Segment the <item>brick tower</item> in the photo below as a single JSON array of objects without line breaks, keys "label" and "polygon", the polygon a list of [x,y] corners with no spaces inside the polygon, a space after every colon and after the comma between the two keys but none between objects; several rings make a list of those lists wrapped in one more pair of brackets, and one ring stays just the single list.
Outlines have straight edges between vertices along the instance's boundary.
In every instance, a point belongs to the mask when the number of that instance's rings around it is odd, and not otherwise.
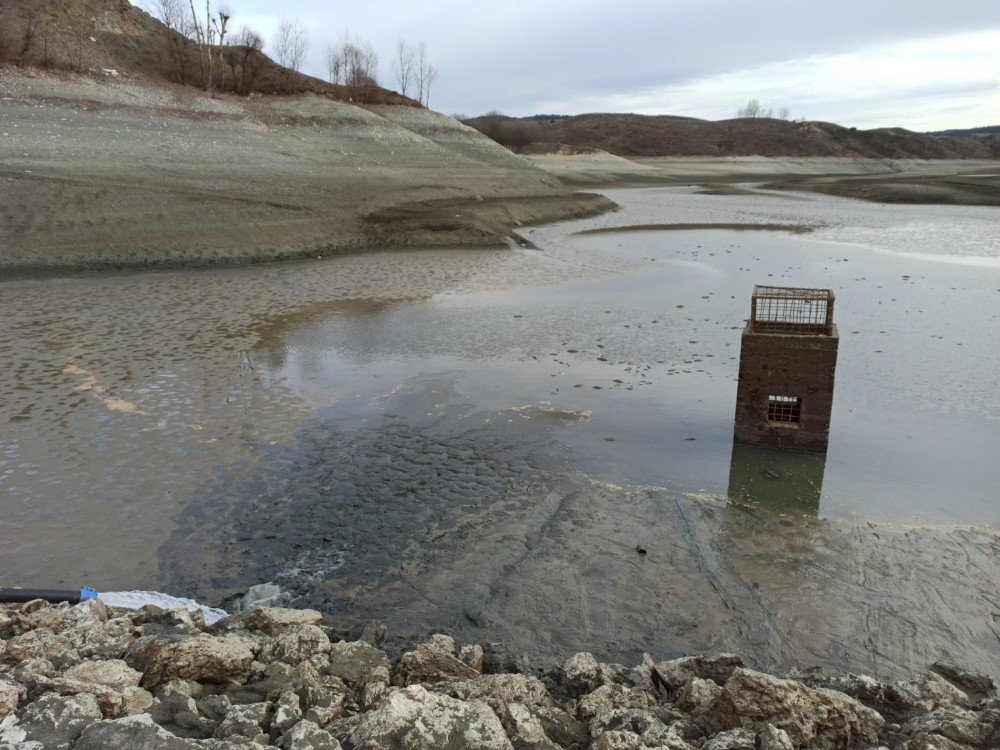
[{"label": "brick tower", "polygon": [[755,286],[752,297],[751,316],[742,334],[742,339],[734,435],[736,443],[763,445],[812,452],[825,452],[827,448],[833,396],[839,337],[833,318],[835,296],[831,290],[787,287]]}]

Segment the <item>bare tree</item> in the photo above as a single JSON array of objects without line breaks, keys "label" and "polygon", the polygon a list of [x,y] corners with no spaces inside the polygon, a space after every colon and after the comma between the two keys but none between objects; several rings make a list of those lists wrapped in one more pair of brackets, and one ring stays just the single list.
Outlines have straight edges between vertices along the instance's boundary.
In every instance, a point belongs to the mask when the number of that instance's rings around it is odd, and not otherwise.
[{"label": "bare tree", "polygon": [[759,100],[753,98],[745,106],[737,110],[736,117],[741,118],[760,119],[775,118],[784,120],[788,120],[790,116],[789,109],[784,107],[776,111],[772,108],[764,109]]},{"label": "bare tree", "polygon": [[39,12],[33,12],[26,20],[23,27],[22,40],[22,44],[18,56],[18,61],[24,61],[41,29],[42,24]]},{"label": "bare tree", "polygon": [[759,100],[751,98],[745,106],[737,111],[737,118],[758,118],[762,116],[762,109]]},{"label": "bare tree", "polygon": [[437,71],[430,63],[427,55],[426,44],[421,42],[418,48],[416,64],[416,73],[418,101],[425,106],[428,106],[431,86],[437,77]]},{"label": "bare tree", "polygon": [[437,68],[429,64],[426,74],[426,78],[424,102],[423,101],[424,106],[429,108],[430,95],[432,84],[436,81],[438,74]]},{"label": "bare tree", "polygon": [[400,93],[406,97],[410,84],[415,76],[415,64],[416,52],[413,47],[409,45],[403,40],[398,40],[395,46],[395,51],[392,65],[394,77],[400,88]]},{"label": "bare tree", "polygon": [[280,22],[273,41],[273,46],[277,60],[282,66],[298,72],[303,63],[308,46],[308,36],[306,30],[301,24],[286,17]]},{"label": "bare tree", "polygon": [[[215,15],[209,15],[208,18],[211,25],[211,33],[209,54],[211,58],[212,51],[212,47],[217,47],[218,65],[221,74],[224,78],[223,57],[223,50],[229,22],[232,16],[232,13],[228,6],[224,5],[217,11]],[[214,90],[214,72],[215,66],[211,65],[210,72],[213,76],[209,83],[209,90]],[[232,85],[236,85],[235,79]]]},{"label": "bare tree", "polygon": [[245,25],[235,36],[231,37],[231,46],[225,49],[225,58],[231,70],[233,78],[233,86],[238,92],[248,94],[252,92],[262,63],[262,52],[264,48],[264,39],[259,33]]},{"label": "bare tree", "polygon": [[328,73],[328,78],[330,82],[338,85],[342,83],[344,74],[343,65],[344,61],[340,46],[335,43],[329,43],[326,49],[325,55]]},{"label": "bare tree", "polygon": [[[199,60],[201,65],[203,79],[207,81],[211,81],[211,74],[210,70],[211,62],[211,57],[208,38],[209,26],[207,22],[203,25],[195,8],[194,0],[189,0],[190,20],[192,37],[199,46],[200,50]],[[206,0],[206,15],[209,15],[210,11],[208,4],[210,0]]]},{"label": "bare tree", "polygon": [[346,32],[338,43],[329,45],[326,52],[328,73],[331,82],[354,87],[378,86],[378,76],[379,58],[372,45],[360,37]]},{"label": "bare tree", "polygon": [[144,7],[148,13],[159,20],[175,33],[170,36],[171,52],[174,62],[177,80],[183,83],[187,83],[187,66],[189,61],[187,47],[189,40],[195,38],[194,16],[184,0],[147,0]]},{"label": "bare tree", "polygon": [[188,11],[183,0],[147,0],[143,8],[151,15],[161,21],[165,26],[186,36],[190,35],[192,30]]}]

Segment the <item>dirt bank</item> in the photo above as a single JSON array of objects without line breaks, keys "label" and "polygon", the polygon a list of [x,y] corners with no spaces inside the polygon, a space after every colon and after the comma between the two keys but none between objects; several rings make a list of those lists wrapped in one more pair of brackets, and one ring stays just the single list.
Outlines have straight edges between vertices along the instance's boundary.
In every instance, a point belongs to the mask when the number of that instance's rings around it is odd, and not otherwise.
[{"label": "dirt bank", "polygon": [[68,76],[32,75],[6,68],[0,86],[0,270],[5,272],[228,263],[303,257],[381,246],[505,244],[519,225],[594,214],[614,207],[602,196],[574,193],[556,179],[450,118],[425,110],[401,106],[360,107],[313,95],[273,98],[208,97],[190,89]]}]

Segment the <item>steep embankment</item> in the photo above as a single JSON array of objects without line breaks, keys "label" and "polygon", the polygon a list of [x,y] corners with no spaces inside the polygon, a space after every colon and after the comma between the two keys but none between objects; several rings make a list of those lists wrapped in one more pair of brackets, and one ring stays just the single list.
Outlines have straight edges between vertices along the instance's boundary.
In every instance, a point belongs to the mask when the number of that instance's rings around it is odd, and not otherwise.
[{"label": "steep embankment", "polygon": [[[165,25],[126,0],[0,0],[0,60],[50,69],[114,76],[124,75],[134,80],[207,87],[209,75],[203,48],[190,38]],[[312,92],[343,101],[419,105],[412,100],[374,85],[340,86],[283,67],[262,52],[263,39],[256,35],[237,32],[245,20],[237,15],[230,20],[225,46],[213,48],[212,87],[217,90],[243,93],[284,94]]]},{"label": "steep embankment", "polygon": [[229,95],[212,98],[192,88],[6,69],[0,82],[0,270],[25,270],[209,263],[289,258],[384,245],[503,243],[515,225],[603,211],[614,205],[602,197],[572,193],[554,178],[449,117],[404,105],[367,109],[314,94],[285,97],[246,98]]}]

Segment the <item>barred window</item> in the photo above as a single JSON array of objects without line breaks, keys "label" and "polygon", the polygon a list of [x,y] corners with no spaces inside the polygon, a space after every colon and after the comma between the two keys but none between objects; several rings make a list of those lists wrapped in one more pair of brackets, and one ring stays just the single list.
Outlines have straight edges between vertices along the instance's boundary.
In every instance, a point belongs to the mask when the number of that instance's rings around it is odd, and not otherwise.
[{"label": "barred window", "polygon": [[782,395],[771,395],[768,399],[768,420],[772,422],[787,423],[799,423],[801,419],[801,405],[802,401],[801,397]]}]

